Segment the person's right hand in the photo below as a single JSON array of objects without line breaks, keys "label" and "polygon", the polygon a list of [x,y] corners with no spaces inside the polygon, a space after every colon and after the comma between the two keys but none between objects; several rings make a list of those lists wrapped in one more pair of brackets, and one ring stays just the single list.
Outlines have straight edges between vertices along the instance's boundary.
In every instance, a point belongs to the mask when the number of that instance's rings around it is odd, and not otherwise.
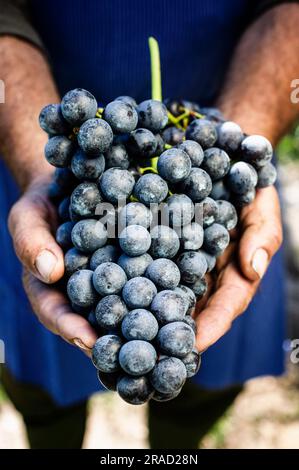
[{"label": "person's right hand", "polygon": [[85,318],[72,312],[70,305],[65,295],[54,286],[46,285],[54,283],[61,279],[64,273],[64,256],[53,235],[57,224],[55,209],[47,196],[49,178],[47,177],[32,183],[11,209],[8,222],[10,232],[13,239],[15,251],[24,268],[23,284],[34,311],[41,323],[52,332],[59,335],[69,342],[77,346],[89,354],[97,338],[96,334]]}]

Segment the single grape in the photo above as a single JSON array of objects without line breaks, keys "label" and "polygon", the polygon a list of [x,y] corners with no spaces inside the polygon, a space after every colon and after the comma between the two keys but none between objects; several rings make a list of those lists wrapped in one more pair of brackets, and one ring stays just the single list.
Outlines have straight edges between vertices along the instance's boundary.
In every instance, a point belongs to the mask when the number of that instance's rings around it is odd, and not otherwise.
[{"label": "single grape", "polygon": [[186,140],[177,146],[177,147],[187,153],[191,161],[192,167],[199,167],[202,163],[204,157],[204,153],[202,147],[196,142],[192,140]]},{"label": "single grape", "polygon": [[92,182],[83,182],[77,186],[74,190],[71,195],[71,202],[70,207],[75,213],[81,217],[91,217],[95,215],[96,209],[98,205],[102,202],[102,198],[97,185]]},{"label": "single grape", "polygon": [[199,370],[201,363],[201,356],[197,349],[195,348],[188,354],[183,358],[181,359],[185,366],[187,371],[187,378],[190,378],[197,374]]},{"label": "single grape", "polygon": [[145,227],[138,225],[129,225],[128,227],[124,228],[120,234],[119,239],[119,243],[122,250],[129,256],[139,256],[147,252],[150,247],[151,243],[151,237],[149,233]]},{"label": "single grape", "polygon": [[153,395],[153,389],[148,378],[145,376],[137,377],[125,376],[121,376],[117,383],[117,389],[118,393],[123,400],[132,405],[138,405],[146,403]]},{"label": "single grape", "polygon": [[119,352],[122,346],[123,342],[119,336],[115,335],[104,335],[97,340],[92,350],[92,361],[95,367],[102,372],[109,373],[116,372],[120,370],[119,359]]},{"label": "single grape", "polygon": [[181,245],[184,250],[197,250],[201,247],[203,243],[204,233],[202,226],[197,223],[193,222],[187,225],[186,225],[182,228],[181,237]]},{"label": "single grape", "polygon": [[67,136],[57,135],[50,138],[47,142],[45,146],[45,156],[47,161],[52,165],[59,168],[66,167],[70,164],[75,148],[74,144]]},{"label": "single grape", "polygon": [[56,234],[56,240],[57,242],[61,247],[63,250],[70,248],[72,245],[71,233],[74,225],[74,223],[70,221],[67,221],[59,226],[57,229]]},{"label": "single grape", "polygon": [[258,178],[256,170],[252,166],[247,163],[239,161],[241,162],[234,163],[231,168],[228,175],[226,182],[228,186],[234,193],[242,195],[255,188]]},{"label": "single grape", "polygon": [[215,223],[205,229],[204,234],[204,241],[203,248],[209,253],[215,256],[222,254],[229,244],[230,238],[229,234],[226,228],[218,223]]},{"label": "single grape", "polygon": [[182,281],[189,283],[194,283],[199,277],[200,279],[207,273],[207,263],[205,258],[200,252],[192,251],[188,251],[183,253],[179,256],[177,260],[177,264],[181,272],[181,277]]},{"label": "single grape", "polygon": [[124,286],[127,280],[126,275],[124,271],[120,266],[115,263],[109,262],[105,262],[98,266],[93,273],[93,283],[96,290],[99,294],[103,296],[111,294],[116,294],[120,292]]},{"label": "single grape", "polygon": [[136,309],[129,312],[125,317],[122,322],[122,333],[124,337],[128,340],[138,340],[151,341],[155,338],[157,334],[159,329],[157,320],[151,312],[147,310],[143,309]]},{"label": "single grape", "polygon": [[125,372],[131,375],[136,376],[140,376],[146,374],[152,370],[155,365],[157,359],[157,355],[155,349],[149,342],[141,340],[131,340],[123,345],[120,350],[119,357],[119,361],[122,368]]},{"label": "single grape", "polygon": [[206,198],[196,205],[196,213],[199,219],[202,223],[203,228],[206,228],[216,222],[216,220],[218,216],[219,209],[217,203],[214,199],[210,197],[206,197]]},{"label": "single grape", "polygon": [[217,133],[218,137],[217,140],[217,144],[220,148],[224,150],[230,154],[232,154],[238,150],[243,139],[244,139],[244,135],[242,130],[240,126],[234,122],[230,121],[227,121],[220,124],[217,128]]},{"label": "single grape", "polygon": [[67,286],[67,291],[69,299],[74,303],[79,306],[86,307],[92,307],[97,300],[98,296],[96,291],[93,286],[92,279],[93,272],[87,269],[83,269],[72,274],[68,281]]},{"label": "single grape", "polygon": [[152,302],[150,309],[157,319],[160,324],[164,324],[177,321],[182,320],[185,314],[185,308],[186,306],[185,299],[180,293],[170,290],[164,290],[155,295]]},{"label": "single grape", "polygon": [[162,202],[167,196],[168,192],[168,188],[167,184],[160,176],[156,174],[149,173],[140,177],[136,183],[134,189],[134,195],[139,201],[147,206],[151,204],[158,204]]},{"label": "single grape", "polygon": [[150,99],[142,102],[137,106],[138,118],[138,122],[139,126],[149,129],[153,132],[157,132],[163,129],[166,125],[168,121],[168,117],[167,110],[166,106],[161,102],[156,100]]},{"label": "single grape", "polygon": [[269,163],[273,155],[273,149],[271,144],[268,139],[262,136],[258,135],[252,135],[247,137],[242,141],[240,149],[242,157],[244,160],[252,165],[257,169],[259,169]]},{"label": "single grape", "polygon": [[103,118],[112,128],[113,132],[118,133],[128,133],[132,131],[136,128],[138,121],[138,115],[135,109],[132,105],[127,102],[119,100],[115,100],[107,104],[104,110],[103,114]]},{"label": "single grape", "polygon": [[144,275],[148,266],[154,260],[148,253],[144,253],[143,255],[131,257],[125,254],[121,255],[118,260],[118,264],[123,268],[126,273],[128,280],[135,277],[139,277]]},{"label": "single grape", "polygon": [[186,179],[181,182],[181,189],[195,202],[199,202],[205,198],[209,195],[212,189],[212,182],[210,177],[206,171],[200,168],[192,168],[189,175]]},{"label": "single grape", "polygon": [[177,234],[174,230],[169,227],[161,225],[157,225],[150,232],[152,240],[150,249],[150,253],[153,258],[172,258],[176,255],[179,250],[180,246],[180,242],[179,238]]},{"label": "single grape", "polygon": [[179,284],[180,280],[180,272],[178,268],[174,262],[168,259],[164,258],[160,258],[155,260],[150,263],[145,273],[145,276],[152,280],[156,286],[160,289],[174,289]]},{"label": "single grape", "polygon": [[258,180],[257,187],[260,188],[264,188],[269,186],[274,185],[275,182],[277,178],[277,173],[276,169],[273,164],[269,162],[260,169],[258,171]]},{"label": "single grape", "polygon": [[127,305],[130,309],[145,308],[150,306],[154,298],[157,293],[157,289],[151,280],[144,277],[136,277],[127,281],[123,289],[122,296]]},{"label": "single grape", "polygon": [[194,216],[194,205],[191,199],[187,196],[183,194],[174,194],[168,198],[166,202],[169,216],[169,223],[174,227],[179,227],[184,226],[190,224],[190,223]]},{"label": "single grape", "polygon": [[118,168],[110,168],[104,172],[100,180],[100,188],[103,194],[108,201],[113,203],[117,203],[119,199],[128,198],[131,194],[133,190],[135,182],[133,175],[129,171]]},{"label": "single grape", "polygon": [[105,154],[106,169],[116,167],[127,170],[129,168],[130,164],[130,159],[126,149],[124,145],[122,144],[116,144],[118,145],[113,145],[109,148]]},{"label": "single grape", "polygon": [[200,144],[204,150],[205,149],[211,147],[214,145],[217,139],[217,133],[215,127],[213,123],[206,119],[196,119],[187,127],[186,134],[186,140],[193,140]]},{"label": "single grape", "polygon": [[65,272],[67,276],[71,276],[74,272],[79,270],[88,268],[89,262],[89,257],[87,254],[83,253],[75,248],[71,248],[65,253],[64,260]]},{"label": "single grape", "polygon": [[183,180],[190,174],[191,168],[191,161],[187,153],[180,149],[176,148],[172,148],[165,151],[161,154],[158,160],[157,168],[160,175],[167,181],[171,183],[175,184]]},{"label": "single grape", "polygon": [[77,138],[78,138],[78,143],[82,150],[88,155],[94,156],[98,156],[99,154],[107,151],[112,143],[113,139],[113,133],[111,128],[107,122],[102,119],[95,118],[86,120],[80,128]]},{"label": "single grape", "polygon": [[49,104],[42,109],[39,116],[39,123],[41,128],[46,132],[51,135],[59,135],[68,134],[70,131],[70,125],[66,121],[63,116],[61,110],[61,106],[58,104]]},{"label": "single grape", "polygon": [[217,201],[218,209],[218,215],[216,219],[216,222],[224,226],[227,230],[231,230],[235,228],[237,224],[238,220],[238,218],[236,210],[234,206],[230,202],[223,200],[219,200]]},{"label": "single grape", "polygon": [[60,219],[65,222],[69,220],[70,218],[69,212],[70,202],[70,197],[65,197],[60,203],[58,207],[58,214]]},{"label": "single grape", "polygon": [[157,363],[150,375],[150,380],[155,390],[159,392],[168,394],[173,393],[181,389],[187,377],[187,374],[185,366],[181,360],[173,357],[164,358]]},{"label": "single grape", "polygon": [[218,180],[224,177],[228,172],[230,168],[230,159],[228,155],[225,151],[215,147],[204,150],[204,158],[201,166],[209,175],[213,181]]},{"label": "single grape", "polygon": [[83,180],[81,179],[88,180],[97,180],[101,176],[104,171],[105,167],[105,160],[104,155],[100,154],[94,158],[87,158],[83,151],[79,148],[75,153],[72,159],[71,164],[71,168],[73,173],[78,179]]},{"label": "single grape", "polygon": [[169,145],[175,146],[176,145],[182,143],[185,136],[185,132],[182,130],[174,126],[170,126],[163,130],[162,135],[163,140]]},{"label": "single grape", "polygon": [[195,336],[192,328],[185,323],[181,321],[177,321],[164,325],[159,331],[157,337],[157,342],[159,350],[163,353],[167,355],[175,357],[182,358],[188,354],[193,350],[195,342]]},{"label": "single grape", "polygon": [[94,310],[91,310],[88,315],[87,318],[88,321],[91,326],[97,331],[99,330],[99,326],[96,319],[95,312]]},{"label": "single grape", "polygon": [[119,259],[120,250],[116,246],[108,244],[96,250],[92,255],[90,261],[90,269],[95,270],[98,266],[102,264],[102,263],[109,262],[117,263],[118,257]]},{"label": "single grape", "polygon": [[132,156],[140,158],[149,158],[154,155],[157,148],[157,141],[155,135],[151,131],[147,129],[139,128],[130,133],[130,137],[126,145],[129,152]]},{"label": "single grape", "polygon": [[123,319],[128,312],[127,306],[121,298],[117,295],[113,294],[114,295],[108,295],[103,298],[99,302],[96,307],[95,313],[97,322],[102,328],[109,329],[113,329],[118,327],[121,323]]},{"label": "single grape", "polygon": [[64,95],[61,102],[61,110],[64,118],[73,126],[79,126],[85,121],[89,119],[94,117],[97,111],[97,102],[94,96],[89,92],[81,88],[75,88],[77,89],[71,90]]},{"label": "single grape", "polygon": [[92,253],[99,248],[105,245],[107,241],[107,231],[105,227],[101,222],[94,219],[86,219],[77,222],[73,228],[72,233],[72,241],[74,246],[79,250],[85,253]]}]

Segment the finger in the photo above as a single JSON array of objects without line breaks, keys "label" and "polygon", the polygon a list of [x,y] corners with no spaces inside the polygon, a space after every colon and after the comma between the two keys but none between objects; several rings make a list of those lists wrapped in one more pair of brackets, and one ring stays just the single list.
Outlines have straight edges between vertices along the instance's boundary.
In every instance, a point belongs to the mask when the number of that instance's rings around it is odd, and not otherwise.
[{"label": "finger", "polygon": [[97,334],[85,318],[72,312],[67,299],[61,292],[52,287],[45,285],[37,279],[29,272],[25,270],[23,278],[24,286],[30,302],[39,320],[47,329],[60,336],[67,341],[77,346],[81,349],[90,354],[93,346],[97,338]]},{"label": "finger", "polygon": [[33,191],[24,195],[13,207],[10,213],[9,220],[9,229],[12,236],[15,250],[18,257],[24,266],[32,273],[44,282],[49,283],[55,282],[63,276],[64,270],[64,265],[63,252],[56,242],[51,232],[54,218],[53,209],[46,196],[35,191]]},{"label": "finger", "polygon": [[282,243],[282,227],[279,202],[277,192],[274,187],[271,187],[262,189],[257,192],[257,196],[254,202],[242,210],[241,217],[241,223],[243,230],[243,234],[240,240],[239,249],[239,259],[240,267],[243,273],[248,279],[253,280],[261,279],[265,272],[271,259]]},{"label": "finger", "polygon": [[215,293],[210,298],[205,309],[197,316],[197,346],[199,351],[203,351],[213,344],[229,330],[234,319],[239,315],[245,311],[255,292],[258,285],[258,281],[252,282],[243,277],[234,263],[230,263],[220,275],[218,279]]}]

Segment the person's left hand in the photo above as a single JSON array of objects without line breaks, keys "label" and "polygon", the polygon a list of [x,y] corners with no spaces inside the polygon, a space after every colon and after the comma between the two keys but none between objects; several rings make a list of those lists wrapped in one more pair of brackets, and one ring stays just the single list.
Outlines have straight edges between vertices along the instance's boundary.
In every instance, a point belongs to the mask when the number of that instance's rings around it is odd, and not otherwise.
[{"label": "person's left hand", "polygon": [[238,241],[233,241],[224,254],[217,262],[217,276],[212,294],[210,287],[206,296],[198,303],[194,314],[197,324],[197,347],[201,353],[213,344],[229,330],[233,322],[240,314],[244,312],[252,299],[258,287],[260,281],[266,271],[271,259],[282,243],[282,227],[278,195],[275,187],[268,187],[257,191],[257,195],[254,202],[242,209],[239,222],[239,229],[241,236]]}]

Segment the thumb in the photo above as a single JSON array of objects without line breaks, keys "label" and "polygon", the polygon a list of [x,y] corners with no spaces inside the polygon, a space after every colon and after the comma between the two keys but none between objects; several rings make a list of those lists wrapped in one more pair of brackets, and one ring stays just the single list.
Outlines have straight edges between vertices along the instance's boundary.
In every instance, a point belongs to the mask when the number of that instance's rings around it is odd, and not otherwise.
[{"label": "thumb", "polygon": [[9,229],[13,240],[15,251],[22,264],[34,275],[44,282],[49,283],[55,282],[63,276],[64,270],[64,263],[63,252],[56,242],[51,232],[52,228],[55,223],[55,210],[45,194],[45,189],[40,187],[29,189],[11,209],[8,221]]},{"label": "thumb", "polygon": [[270,187],[258,190],[256,198],[253,203],[243,209],[241,215],[242,234],[239,245],[239,264],[244,275],[250,280],[254,281],[262,278],[265,273],[271,259],[282,243],[282,229],[279,200],[275,187]]}]

